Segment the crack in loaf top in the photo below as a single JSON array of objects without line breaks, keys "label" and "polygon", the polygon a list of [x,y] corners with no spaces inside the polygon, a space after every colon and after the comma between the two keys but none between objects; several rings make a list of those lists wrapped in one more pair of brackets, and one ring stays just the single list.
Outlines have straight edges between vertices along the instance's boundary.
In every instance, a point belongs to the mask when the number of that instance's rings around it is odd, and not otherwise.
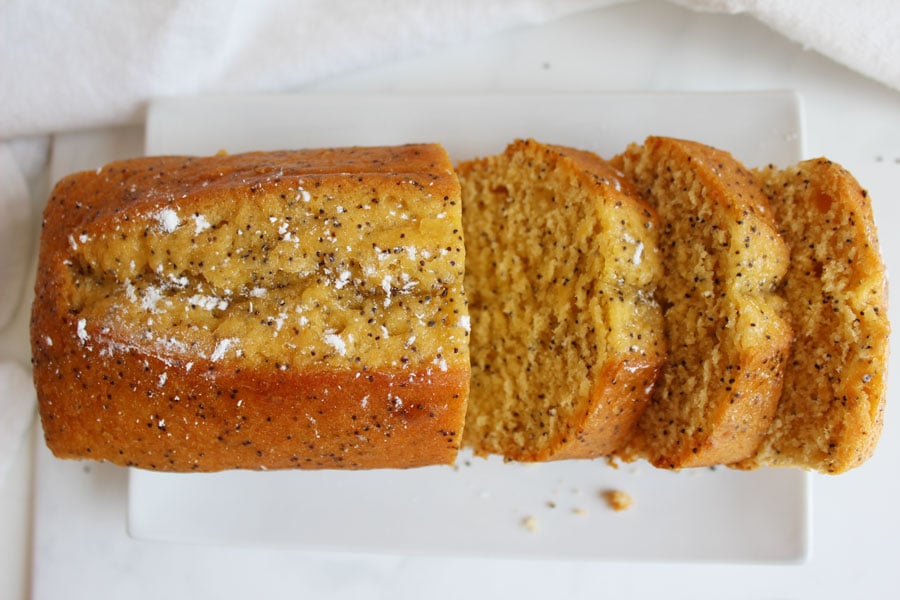
[{"label": "crack in loaf top", "polygon": [[[358,148],[252,153],[229,156],[148,158],[112,163],[96,171],[73,175],[59,183],[45,214],[45,236],[63,238],[45,246],[65,259],[43,261],[60,269],[70,309],[89,308],[81,337],[91,336],[91,321],[123,323],[164,353],[188,347],[217,360],[239,350],[236,342],[257,348],[252,354],[285,364],[304,363],[338,367],[356,359],[364,366],[386,363],[403,371],[424,360],[446,371],[449,364],[467,368],[464,339],[468,328],[462,286],[464,264],[458,184],[447,154],[437,145],[411,145],[394,148]],[[266,346],[261,340],[279,338],[279,350]],[[186,343],[158,344],[163,335]]]}]

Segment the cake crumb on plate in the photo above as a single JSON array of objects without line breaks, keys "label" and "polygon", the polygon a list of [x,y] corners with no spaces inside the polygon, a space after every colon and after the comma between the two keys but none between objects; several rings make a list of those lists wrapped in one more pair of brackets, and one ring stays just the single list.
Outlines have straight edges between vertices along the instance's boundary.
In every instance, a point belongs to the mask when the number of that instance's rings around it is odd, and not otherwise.
[{"label": "cake crumb on plate", "polygon": [[611,489],[609,490],[605,490],[600,494],[607,503],[609,507],[616,511],[621,511],[629,509],[633,503],[633,498],[628,493],[621,490]]},{"label": "cake crumb on plate", "polygon": [[522,526],[526,528],[530,532],[535,534],[538,530],[538,521],[536,517],[530,515],[523,518],[522,521]]}]

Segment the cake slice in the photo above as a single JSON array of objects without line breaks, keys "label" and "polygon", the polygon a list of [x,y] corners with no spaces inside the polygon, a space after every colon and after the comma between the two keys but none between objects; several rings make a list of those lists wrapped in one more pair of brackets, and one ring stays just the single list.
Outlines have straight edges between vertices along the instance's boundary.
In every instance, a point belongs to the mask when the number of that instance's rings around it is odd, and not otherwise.
[{"label": "cake slice", "polygon": [[174,471],[237,469],[409,467],[454,461],[460,444],[469,382],[468,319],[463,286],[464,260],[458,181],[444,149],[428,144],[375,148],[345,148],[195,157],[153,157],[121,161],[60,180],[45,210],[31,327],[34,374],[46,442],[57,457],[97,459],[140,468]]},{"label": "cake slice", "polygon": [[758,173],[775,214],[779,229],[792,254],[783,289],[796,337],[784,374],[784,388],[777,411],[758,452],[738,466],[749,468],[760,466],[796,466],[836,474],[859,465],[872,454],[881,432],[885,395],[889,328],[885,270],[880,254],[869,196],[847,170],[821,157],[781,171],[771,166]]},{"label": "cake slice", "polygon": [[788,250],[778,234],[769,202],[749,171],[727,153],[695,142],[652,136],[642,145],[633,145],[613,160],[657,211],[661,220],[660,247],[664,274],[659,289],[668,343],[668,358],[652,402],[642,416],[632,440],[620,454],[625,459],[645,458],[660,468],[677,468],[736,463],[753,455],[773,421],[782,387],[782,376],[793,333],[783,315],[786,307],[775,291],[788,266]]},{"label": "cake slice", "polygon": [[463,197],[463,221],[467,253],[466,286],[472,323],[471,341],[472,381],[463,443],[479,454],[500,454],[510,460],[529,461],[602,456],[613,452],[629,436],[652,391],[665,352],[661,311],[653,296],[661,274],[657,245],[657,220],[653,210],[637,197],[630,183],[600,158],[590,153],[526,140],[512,143],[503,154],[458,165]]}]

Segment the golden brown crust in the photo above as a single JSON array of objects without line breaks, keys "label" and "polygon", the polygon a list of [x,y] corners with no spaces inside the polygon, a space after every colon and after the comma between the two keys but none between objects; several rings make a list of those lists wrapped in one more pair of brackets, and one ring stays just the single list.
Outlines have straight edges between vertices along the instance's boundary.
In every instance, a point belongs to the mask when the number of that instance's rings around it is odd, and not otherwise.
[{"label": "golden brown crust", "polygon": [[642,146],[633,146],[611,162],[631,176],[652,205],[660,212],[663,230],[661,248],[667,273],[661,289],[670,355],[654,399],[640,422],[636,436],[620,454],[628,461],[643,457],[662,468],[679,468],[734,463],[752,454],[758,446],[776,410],[781,389],[784,364],[791,341],[790,326],[780,317],[781,305],[773,290],[787,266],[787,250],[776,231],[769,203],[749,172],[729,154],[695,142],[651,136]]},{"label": "golden brown crust", "polygon": [[647,406],[661,369],[662,356],[657,361],[647,360],[646,356],[635,355],[607,363],[597,379],[593,382],[589,399],[578,416],[566,427],[566,431],[547,450],[544,456],[538,456],[535,460],[556,460],[582,458],[595,458],[608,455],[621,448],[632,434],[636,423]]},{"label": "golden brown crust", "polygon": [[[36,317],[36,330],[53,332],[52,347],[36,338],[34,344],[35,377],[46,444],[58,457],[103,460],[119,465],[164,471],[215,471],[227,469],[327,468],[360,469],[386,467],[399,468],[452,463],[458,451],[469,373],[461,371],[395,372],[254,372],[235,366],[198,359],[187,372],[184,362],[174,364],[134,348],[112,355],[96,351],[107,344],[99,332],[85,331],[86,344],[64,330],[49,312]],[[63,315],[66,328],[75,332],[74,316]]]},{"label": "golden brown crust", "polygon": [[[31,328],[34,376],[47,445],[60,457],[97,459],[143,468],[174,471],[213,471],[225,469],[408,467],[453,462],[460,444],[469,382],[467,352],[406,362],[406,357],[385,357],[376,364],[344,368],[268,363],[265,356],[253,362],[197,344],[194,353],[171,343],[169,349],[143,342],[132,325],[113,318],[85,318],[92,307],[77,305],[87,297],[82,285],[104,276],[97,273],[102,256],[92,263],[81,256],[95,239],[112,237],[130,221],[176,203],[181,209],[214,210],[225,203],[246,202],[302,182],[307,188],[349,193],[360,186],[389,200],[400,195],[399,188],[415,188],[435,206],[455,209],[458,224],[459,187],[446,153],[437,145],[413,145],[389,148],[358,148],[259,153],[201,158],[163,157],[114,162],[95,172],[79,173],[63,179],[56,187],[45,211]],[[461,285],[462,264],[449,249],[447,253]],[[386,287],[385,307],[401,293]],[[148,309],[149,323],[158,316]]]}]

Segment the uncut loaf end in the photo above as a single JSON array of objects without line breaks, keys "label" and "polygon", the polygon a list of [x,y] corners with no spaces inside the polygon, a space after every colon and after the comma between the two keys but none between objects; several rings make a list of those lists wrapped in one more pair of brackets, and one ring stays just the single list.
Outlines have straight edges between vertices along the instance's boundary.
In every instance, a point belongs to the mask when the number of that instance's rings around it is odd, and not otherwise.
[{"label": "uncut loaf end", "polygon": [[329,149],[242,154],[207,157],[154,157],[114,162],[95,171],[73,174],[58,183],[45,210],[31,327],[35,386],[47,445],[59,457],[98,459],[141,468],[174,471],[212,471],[227,469],[408,467],[453,462],[460,446],[469,383],[468,316],[462,281],[465,262],[458,182],[447,154],[437,144],[394,147]]}]

